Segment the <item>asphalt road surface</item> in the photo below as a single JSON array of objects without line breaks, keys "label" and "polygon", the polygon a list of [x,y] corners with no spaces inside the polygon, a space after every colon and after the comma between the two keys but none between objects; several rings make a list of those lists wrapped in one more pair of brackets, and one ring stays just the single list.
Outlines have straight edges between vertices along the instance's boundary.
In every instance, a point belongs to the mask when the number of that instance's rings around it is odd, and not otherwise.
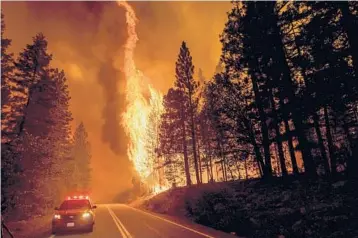
[{"label": "asphalt road surface", "polygon": [[61,238],[125,238],[206,238],[229,238],[234,236],[226,233],[220,232],[210,228],[191,223],[180,221],[176,219],[161,215],[150,213],[121,204],[109,204],[107,205],[98,205],[96,212],[96,217],[94,229],[92,233],[70,233],[58,234],[50,236],[52,238],[56,237]]}]

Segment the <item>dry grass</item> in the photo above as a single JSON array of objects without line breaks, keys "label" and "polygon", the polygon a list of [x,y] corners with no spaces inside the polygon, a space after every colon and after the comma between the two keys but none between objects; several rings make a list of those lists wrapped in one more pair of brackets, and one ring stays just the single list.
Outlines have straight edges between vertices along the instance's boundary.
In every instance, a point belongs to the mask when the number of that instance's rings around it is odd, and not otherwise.
[{"label": "dry grass", "polygon": [[51,227],[51,223],[52,215],[47,215],[29,219],[30,220],[25,220],[13,222],[9,222],[7,225],[10,230],[11,231],[15,238],[38,238],[47,237],[50,233]]}]

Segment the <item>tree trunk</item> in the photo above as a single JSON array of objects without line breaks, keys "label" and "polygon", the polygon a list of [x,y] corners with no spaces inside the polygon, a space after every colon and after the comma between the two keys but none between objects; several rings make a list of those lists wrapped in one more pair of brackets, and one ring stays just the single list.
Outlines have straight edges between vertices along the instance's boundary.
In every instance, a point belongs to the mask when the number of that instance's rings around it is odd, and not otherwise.
[{"label": "tree trunk", "polygon": [[227,170],[229,171],[231,178],[231,180],[234,180],[234,176],[231,168],[229,168],[231,167],[227,165]]},{"label": "tree trunk", "polygon": [[317,134],[318,139],[318,143],[322,157],[323,161],[324,169],[325,167],[325,172],[327,175],[330,174],[330,170],[328,162],[328,159],[326,151],[323,140],[322,134],[320,128],[319,122],[319,118],[316,112],[313,112],[313,118],[315,130]]},{"label": "tree trunk", "polygon": [[225,175],[224,180],[227,181],[228,181],[227,171],[227,167],[226,158],[227,157],[223,156],[223,160],[224,172],[224,177]]},{"label": "tree trunk", "polygon": [[238,180],[242,179],[241,178],[240,163],[238,159],[236,159],[236,168],[238,172]]},{"label": "tree trunk", "polygon": [[223,177],[223,181],[227,181],[226,174],[226,170],[224,160],[221,160],[221,164]]},{"label": "tree trunk", "polygon": [[263,168],[263,177],[268,178],[272,177],[272,169],[271,160],[269,139],[267,123],[266,122],[266,115],[263,108],[261,98],[257,84],[253,77],[255,77],[252,73],[252,83],[255,96],[255,99],[259,114],[261,131],[262,135],[262,144],[263,142],[265,164]]},{"label": "tree trunk", "polygon": [[199,174],[200,181],[202,184],[202,166],[201,162],[200,149],[199,150],[200,146],[199,141],[198,143],[198,153],[197,151],[198,159]]},{"label": "tree trunk", "polygon": [[287,119],[284,119],[285,129],[287,136],[288,140],[288,144],[291,161],[292,164],[293,174],[297,176],[299,173],[296,157],[294,149],[292,135],[290,135],[290,130],[289,123]]},{"label": "tree trunk", "polygon": [[343,128],[345,132],[349,144],[349,148],[351,152],[347,160],[347,175],[349,178],[353,178],[357,179],[358,177],[358,172],[357,174],[358,168],[358,144],[356,139],[355,141],[352,137],[350,132],[349,131],[349,126],[346,120],[345,121],[345,117],[343,117]]},{"label": "tree trunk", "polygon": [[[244,115],[243,120],[246,128],[247,126],[249,133],[249,138],[253,147],[253,148],[255,155],[256,160],[258,165],[258,167],[261,177],[263,176],[262,171],[262,170],[264,167],[265,166],[263,160],[260,150],[259,146],[257,144],[253,129],[252,128],[252,127],[249,120],[248,120]],[[248,158],[245,158],[245,162],[246,160]]]},{"label": "tree trunk", "polygon": [[196,176],[197,184],[200,184],[201,182],[199,172],[198,163],[197,150],[196,152],[197,147],[196,143],[195,126],[194,119],[194,115],[192,103],[192,96],[190,93],[189,97],[190,105],[189,103],[191,114],[190,116],[191,120],[191,130],[193,151],[194,163],[195,172]]},{"label": "tree trunk", "polygon": [[209,164],[206,158],[205,166],[206,165],[207,179],[208,184],[210,181],[210,175]]},{"label": "tree trunk", "polygon": [[216,171],[216,179],[218,182],[219,176],[218,167],[216,163],[215,165]]},{"label": "tree trunk", "polygon": [[326,104],[324,107],[324,115],[326,131],[327,142],[328,144],[328,148],[330,156],[330,160],[331,172],[333,177],[336,177],[337,173],[337,164],[334,146],[333,140],[331,132],[331,128],[329,119],[328,108]]},{"label": "tree trunk", "polygon": [[182,108],[181,110],[181,114],[182,132],[183,148],[184,162],[184,166],[186,178],[186,182],[187,186],[190,186],[192,184],[190,176],[189,160],[187,151],[186,136],[186,130],[185,126],[184,113]]},{"label": "tree trunk", "polygon": [[[245,174],[246,180],[248,179],[248,175],[247,162],[247,158],[245,158],[244,163],[245,170]],[[260,171],[261,173],[261,170]]]},{"label": "tree trunk", "polygon": [[280,163],[281,171],[283,177],[286,177],[288,174],[285,162],[285,158],[283,150],[282,141],[282,137],[280,133],[279,123],[278,118],[276,111],[275,104],[273,97],[274,96],[270,96],[271,105],[272,109],[273,119],[274,117],[274,122],[273,122],[276,134],[275,138],[278,150],[279,158],[276,159],[278,159]]},{"label": "tree trunk", "polygon": [[213,168],[212,158],[210,154],[209,161],[210,159],[210,168],[211,180],[214,181]]},{"label": "tree trunk", "polygon": [[300,107],[296,100],[292,82],[290,69],[287,62],[286,55],[284,50],[284,46],[282,40],[281,31],[278,25],[278,18],[275,12],[274,5],[276,3],[272,3],[273,25],[273,40],[276,47],[276,58],[278,61],[279,68],[282,70],[283,90],[287,93],[287,97],[289,101],[287,108],[291,108],[292,117],[297,135],[297,136],[302,153],[302,156],[305,168],[305,172],[311,177],[316,177],[317,173],[312,157],[311,152],[305,133],[303,122],[303,118],[299,109]]}]

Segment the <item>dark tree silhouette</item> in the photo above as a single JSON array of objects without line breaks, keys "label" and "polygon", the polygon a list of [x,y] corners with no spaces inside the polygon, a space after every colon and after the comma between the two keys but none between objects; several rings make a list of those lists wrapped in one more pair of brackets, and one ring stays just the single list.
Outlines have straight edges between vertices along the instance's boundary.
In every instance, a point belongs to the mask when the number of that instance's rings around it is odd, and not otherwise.
[{"label": "dark tree silhouette", "polygon": [[164,97],[163,101],[165,112],[162,116],[162,123],[160,129],[160,154],[166,156],[166,165],[169,165],[170,172],[169,176],[171,181],[174,183],[177,181],[173,178],[173,167],[176,167],[177,161],[174,157],[177,154],[183,154],[184,170],[186,179],[186,183],[188,186],[192,184],[191,179],[189,167],[189,161],[187,143],[187,139],[185,117],[184,108],[182,103],[183,101],[183,95],[181,91],[171,88],[168,92]]},{"label": "dark tree silhouette", "polygon": [[194,165],[197,183],[201,183],[200,179],[199,164],[198,160],[197,147],[196,128],[195,121],[197,110],[197,99],[194,97],[198,89],[198,83],[194,80],[193,76],[194,72],[194,66],[192,62],[192,58],[188,49],[185,42],[182,43],[176,64],[176,76],[175,87],[181,92],[183,101],[182,100],[183,113],[184,115],[183,120],[188,123],[191,137],[192,147],[192,152],[194,161]]},{"label": "dark tree silhouette", "polygon": [[84,124],[81,122],[77,127],[73,139],[73,154],[74,162],[73,166],[74,174],[74,179],[77,183],[76,187],[79,191],[84,190],[88,190],[90,186],[91,178],[91,151],[90,144],[88,140],[88,135],[85,128]]}]

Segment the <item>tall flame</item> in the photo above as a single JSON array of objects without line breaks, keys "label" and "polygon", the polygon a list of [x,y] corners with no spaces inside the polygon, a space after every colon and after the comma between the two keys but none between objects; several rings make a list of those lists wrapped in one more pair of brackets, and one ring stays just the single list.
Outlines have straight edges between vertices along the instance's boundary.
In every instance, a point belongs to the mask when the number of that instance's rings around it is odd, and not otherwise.
[{"label": "tall flame", "polygon": [[[126,11],[126,18],[128,37],[125,47],[124,66],[124,71],[126,78],[126,96],[127,108],[123,115],[122,120],[125,130],[130,140],[128,147],[128,156],[133,163],[136,170],[140,176],[142,181],[148,180],[149,176],[153,175],[155,168],[154,168],[157,156],[152,153],[158,144],[149,142],[159,134],[153,135],[153,127],[158,128],[160,116],[163,112],[163,98],[162,94],[154,89],[148,82],[142,72],[137,69],[134,60],[134,51],[138,37],[136,31],[136,25],[137,19],[133,9],[126,1],[117,1],[118,6],[123,7]],[[149,93],[150,96],[149,103],[144,96],[144,93]],[[154,113],[157,116],[155,121],[150,117]],[[156,181],[156,186],[158,186],[158,181]],[[158,187],[162,187],[160,183]]]}]

